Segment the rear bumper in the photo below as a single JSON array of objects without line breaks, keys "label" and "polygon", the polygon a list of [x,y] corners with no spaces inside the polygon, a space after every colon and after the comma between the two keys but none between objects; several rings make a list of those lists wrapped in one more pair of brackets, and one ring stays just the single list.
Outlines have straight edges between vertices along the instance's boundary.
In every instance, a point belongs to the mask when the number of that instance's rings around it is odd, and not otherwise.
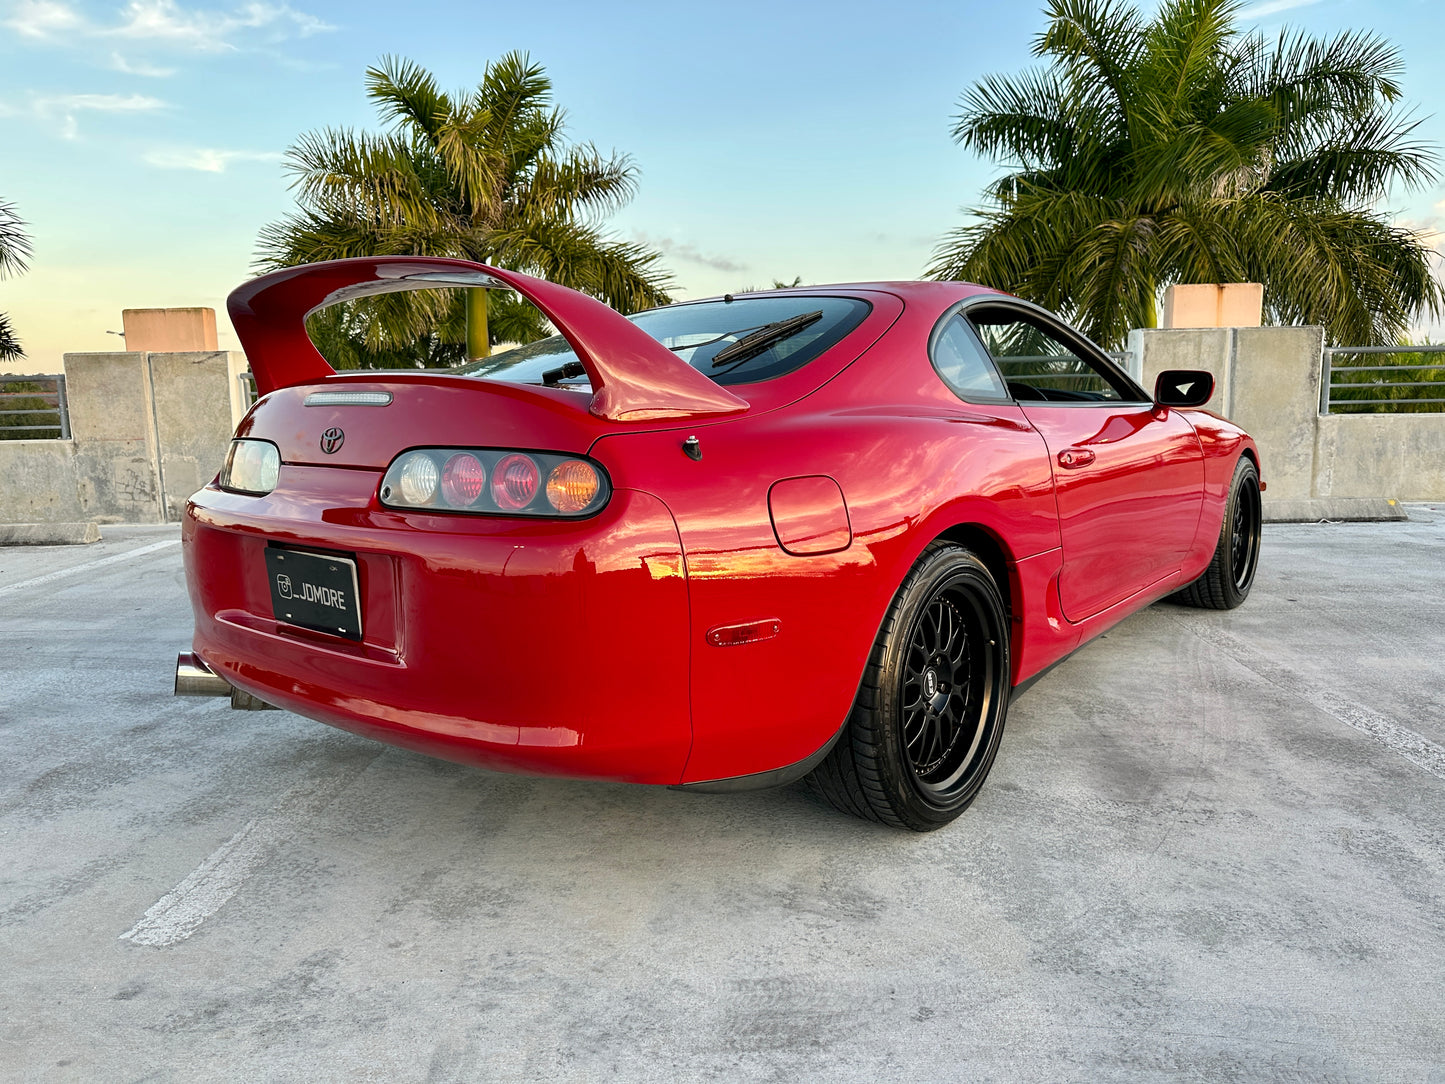
[{"label": "rear bumper", "polygon": [[[196,620],[194,651],[220,678],[264,701],[353,732],[433,756],[498,770],[669,784],[680,782],[690,747],[687,583],[678,534],[666,506],[648,494],[620,489],[600,515],[586,521],[549,521],[393,512],[375,504],[376,471],[287,466],[280,489],[264,498],[244,497],[207,487],[188,503],[183,529],[186,576]],[[274,620],[264,554],[269,544],[337,551],[356,557],[364,634],[360,643],[299,629]]]}]

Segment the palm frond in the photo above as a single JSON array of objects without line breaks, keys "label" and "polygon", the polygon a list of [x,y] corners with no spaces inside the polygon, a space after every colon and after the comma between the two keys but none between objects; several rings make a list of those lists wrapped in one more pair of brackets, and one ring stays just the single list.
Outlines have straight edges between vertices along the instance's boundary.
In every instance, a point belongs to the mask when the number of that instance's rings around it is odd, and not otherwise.
[{"label": "palm frond", "polygon": [[456,103],[440,89],[433,75],[409,59],[392,56],[383,56],[378,66],[369,67],[366,72],[367,96],[377,104],[384,121],[390,122],[398,129],[409,129],[434,142],[439,131],[456,112]]},{"label": "palm frond", "polygon": [[25,356],[21,343],[5,313],[0,313],[0,361],[10,361],[23,359]]},{"label": "palm frond", "polygon": [[20,217],[13,204],[0,199],[0,278],[22,273],[28,269],[28,259],[32,251],[30,239],[26,230],[26,224]]},{"label": "palm frond", "polygon": [[1439,179],[1437,150],[1418,139],[1416,120],[1393,105],[1399,94],[1399,53],[1372,33],[1345,33],[1320,41],[1290,31],[1274,41],[1237,31],[1240,0],[1164,0],[1148,23],[1126,0],[1049,0],[1049,27],[1034,45],[1051,66],[1016,76],[989,76],[963,93],[953,133],[957,141],[1000,162],[1008,172],[990,184],[970,223],[945,235],[932,256],[931,277],[966,278],[1010,291],[1072,316],[1100,342],[1117,345],[1128,328],[1151,322],[1156,291],[1171,282],[1261,281],[1270,319],[1321,322],[1334,341],[1389,342],[1421,314],[1439,312],[1443,294],[1423,244],[1376,209],[1395,186],[1419,188]]}]

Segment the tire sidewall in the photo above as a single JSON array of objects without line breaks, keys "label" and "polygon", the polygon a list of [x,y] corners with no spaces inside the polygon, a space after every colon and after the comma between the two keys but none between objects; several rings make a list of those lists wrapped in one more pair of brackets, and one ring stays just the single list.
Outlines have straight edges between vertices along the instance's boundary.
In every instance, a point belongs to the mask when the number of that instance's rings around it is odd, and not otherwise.
[{"label": "tire sidewall", "polygon": [[[988,568],[973,555],[956,546],[947,546],[924,559],[901,588],[897,603],[898,613],[883,654],[877,713],[878,754],[886,767],[883,783],[892,807],[911,827],[927,829],[952,821],[973,801],[986,778],[998,751],[1006,714],[1011,670],[1007,610]],[[985,616],[993,627],[986,630],[994,645],[990,700],[983,724],[987,729],[967,777],[945,803],[920,788],[904,747],[901,703],[907,650],[917,624],[940,589],[957,586],[979,594]]]},{"label": "tire sidewall", "polygon": [[[1225,594],[1230,608],[1240,605],[1249,594],[1253,580],[1253,570],[1242,591],[1237,585],[1237,573],[1232,542],[1233,527],[1240,502],[1251,479],[1255,494],[1254,501],[1258,506],[1258,471],[1248,456],[1241,456],[1233,475],[1219,542],[1222,557],[1220,586]],[[1255,536],[1251,541],[1252,554],[1249,558],[1257,569],[1259,553],[1261,526],[1258,507],[1255,509],[1256,520],[1250,527]]]}]

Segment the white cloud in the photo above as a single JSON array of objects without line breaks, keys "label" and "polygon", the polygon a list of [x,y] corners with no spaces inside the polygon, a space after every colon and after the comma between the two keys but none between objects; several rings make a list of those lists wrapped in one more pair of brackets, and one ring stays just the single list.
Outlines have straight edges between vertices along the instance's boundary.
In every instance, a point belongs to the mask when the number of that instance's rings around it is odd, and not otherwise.
[{"label": "white cloud", "polygon": [[84,112],[117,113],[134,113],[149,112],[166,108],[168,103],[156,98],[139,94],[124,95],[116,94],[73,94],[33,97],[30,104],[33,112],[42,119],[58,120],[60,124],[59,134],[66,139],[76,139],[79,132],[77,114]]},{"label": "white cloud", "polygon": [[132,0],[121,10],[118,22],[108,25],[90,20],[63,0],[18,0],[4,24],[27,39],[65,43],[80,38],[117,38],[159,47],[207,53],[239,50],[247,39],[259,37],[272,42],[295,36],[304,37],[336,28],[317,17],[284,4],[255,0],[230,10],[187,9],[174,0]]},{"label": "white cloud", "polygon": [[72,8],[55,0],[21,0],[13,8],[10,16],[3,23],[25,38],[42,39],[61,33],[78,29],[84,25],[84,20]]},{"label": "white cloud", "polygon": [[1245,22],[1270,16],[1298,8],[1313,5],[1320,0],[1264,0],[1266,1],[1239,11],[1237,16],[1240,20]]},{"label": "white cloud", "polygon": [[153,150],[143,156],[147,163],[158,168],[192,170],[204,172],[223,173],[232,162],[249,161],[279,161],[283,156],[278,152],[255,152],[200,148]]},{"label": "white cloud", "polygon": [[689,243],[676,241],[669,237],[653,237],[634,231],[635,241],[646,246],[656,248],[665,254],[674,258],[725,272],[740,272],[746,270],[746,266],[724,256],[704,253],[695,246]]},{"label": "white cloud", "polygon": [[122,95],[118,94],[73,94],[34,98],[34,106],[38,112],[45,113],[59,110],[70,112],[82,110],[105,112],[140,112],[157,110],[165,107],[167,103],[159,99],[139,94]]},{"label": "white cloud", "polygon": [[105,32],[121,37],[177,46],[203,52],[229,51],[238,48],[232,40],[240,32],[250,30],[266,30],[274,37],[286,37],[292,31],[303,37],[335,28],[316,17],[293,9],[288,5],[254,2],[228,13],[215,11],[185,10],[172,0],[133,0],[124,10],[121,24]]},{"label": "white cloud", "polygon": [[159,67],[148,64],[143,61],[130,61],[117,52],[113,52],[111,57],[113,69],[126,74],[155,78],[162,78],[174,75],[176,69]]}]

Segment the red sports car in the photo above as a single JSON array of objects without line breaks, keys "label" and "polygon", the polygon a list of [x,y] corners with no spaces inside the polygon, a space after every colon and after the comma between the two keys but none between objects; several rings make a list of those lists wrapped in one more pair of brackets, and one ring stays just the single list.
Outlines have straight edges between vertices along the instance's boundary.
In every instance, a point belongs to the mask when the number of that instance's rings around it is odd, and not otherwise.
[{"label": "red sports car", "polygon": [[[899,827],[928,831],[954,819],[977,795],[997,753],[1010,696],[1091,637],[1166,594],[1216,609],[1237,606],[1250,590],[1260,539],[1259,452],[1243,430],[1199,408],[1213,392],[1208,372],[1165,372],[1151,396],[1081,334],[1038,306],[974,285],[925,281],[794,288],[671,305],[626,318],[585,295],[515,272],[455,260],[389,257],[316,264],[268,274],[236,290],[228,305],[262,395],[238,428],[224,469],[186,507],[184,561],[197,624],[192,650],[178,664],[178,688],[230,690],[372,738],[485,768],[717,790],[772,786],[810,774],[820,793],[843,810]],[[559,335],[448,371],[334,372],[306,337],[304,317],[326,304],[389,291],[455,286],[512,289],[544,312]]]}]

